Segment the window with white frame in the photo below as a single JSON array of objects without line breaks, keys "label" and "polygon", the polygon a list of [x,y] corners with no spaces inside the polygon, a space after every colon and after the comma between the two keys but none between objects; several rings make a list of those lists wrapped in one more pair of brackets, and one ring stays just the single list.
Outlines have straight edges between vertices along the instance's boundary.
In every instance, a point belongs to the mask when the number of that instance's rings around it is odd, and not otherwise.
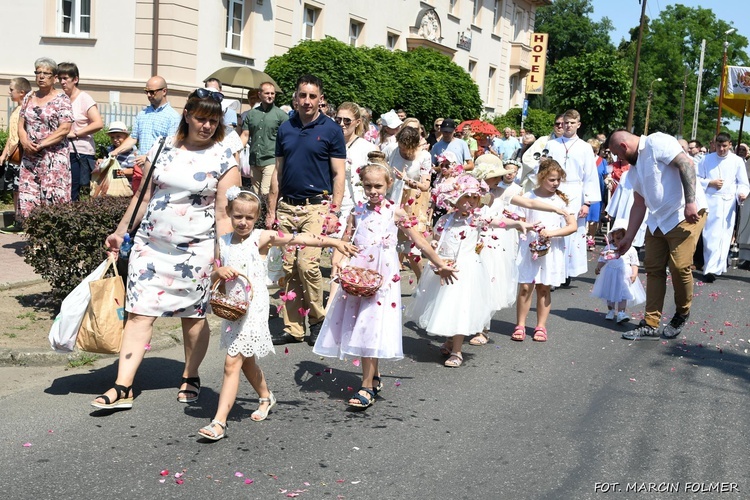
[{"label": "window with white frame", "polygon": [[317,22],[320,15],[320,9],[307,5],[305,5],[304,12],[303,25],[303,29],[302,38],[305,40],[312,40],[315,35],[315,27]]},{"label": "window with white frame", "polygon": [[398,44],[399,36],[400,35],[390,32],[389,31],[387,35],[386,48],[391,51],[396,50]]},{"label": "window with white frame", "polygon": [[502,18],[502,0],[494,0],[493,9],[493,26],[496,31]]},{"label": "window with white frame", "polygon": [[475,76],[476,66],[477,65],[476,61],[472,60],[471,59],[468,63],[468,67],[467,68],[468,72],[474,80],[476,80]]},{"label": "window with white frame", "polygon": [[58,17],[59,35],[87,37],[91,34],[91,0],[59,0],[58,7]]},{"label": "window with white frame", "polygon": [[349,43],[353,47],[359,46],[359,39],[362,33],[363,28],[363,24],[359,22],[355,21],[350,21]]},{"label": "window with white frame", "polygon": [[512,75],[509,80],[509,104],[512,105],[519,86],[519,79],[518,75]]},{"label": "window with white frame", "polygon": [[517,41],[526,28],[526,12],[522,9],[517,7],[515,10],[513,22],[514,26],[514,40]]},{"label": "window with white frame", "polygon": [[496,77],[495,79],[496,72],[496,68],[490,66],[488,74],[488,84],[486,96],[486,104],[491,107],[495,107],[496,103],[495,91],[496,85]]},{"label": "window with white frame", "polygon": [[449,13],[456,15],[455,14],[457,13],[459,0],[450,0],[449,7]]},{"label": "window with white frame", "polygon": [[481,11],[483,0],[473,0],[473,7],[472,18],[474,23],[477,24],[479,23]]},{"label": "window with white frame", "polygon": [[227,9],[227,22],[225,47],[228,51],[239,52],[242,50],[242,37],[245,1],[246,0],[228,0]]}]

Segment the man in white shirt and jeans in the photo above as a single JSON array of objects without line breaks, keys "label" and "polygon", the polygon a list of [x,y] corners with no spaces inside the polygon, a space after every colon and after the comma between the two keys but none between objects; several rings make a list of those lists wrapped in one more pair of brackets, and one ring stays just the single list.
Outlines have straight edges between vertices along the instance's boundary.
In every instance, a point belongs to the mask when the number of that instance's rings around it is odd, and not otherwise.
[{"label": "man in white shirt and jeans", "polygon": [[707,218],[707,206],[704,191],[696,179],[696,168],[674,137],[661,133],[638,137],[624,130],[616,130],[607,141],[612,153],[627,160],[631,165],[628,177],[634,191],[634,201],[631,211],[626,235],[619,244],[618,251],[621,256],[629,249],[648,208],[650,212],[647,222],[648,229],[645,240],[646,251],[644,265],[647,276],[645,317],[637,328],[621,335],[625,339],[636,340],[642,337],[658,337],[666,290],[667,266],[671,272],[676,310],[675,314],[663,332],[665,338],[675,338],[680,334],[689,316],[693,293],[693,280],[691,268],[693,254]]}]

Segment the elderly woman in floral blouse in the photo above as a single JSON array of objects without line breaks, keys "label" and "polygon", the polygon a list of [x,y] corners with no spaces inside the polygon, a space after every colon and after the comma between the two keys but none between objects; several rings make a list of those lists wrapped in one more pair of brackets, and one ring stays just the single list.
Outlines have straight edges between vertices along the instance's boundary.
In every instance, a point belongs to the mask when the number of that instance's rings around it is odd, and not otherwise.
[{"label": "elderly woman in floral blouse", "polygon": [[53,204],[70,201],[71,191],[71,175],[68,154],[68,143],[66,138],[71,129],[73,118],[71,102],[65,93],[56,91],[55,86],[58,71],[56,62],[48,58],[40,58],[35,63],[35,78],[38,90],[27,94],[22,103],[18,127],[19,140],[23,148],[23,156],[19,179],[19,209],[21,217],[25,219],[36,206]]}]

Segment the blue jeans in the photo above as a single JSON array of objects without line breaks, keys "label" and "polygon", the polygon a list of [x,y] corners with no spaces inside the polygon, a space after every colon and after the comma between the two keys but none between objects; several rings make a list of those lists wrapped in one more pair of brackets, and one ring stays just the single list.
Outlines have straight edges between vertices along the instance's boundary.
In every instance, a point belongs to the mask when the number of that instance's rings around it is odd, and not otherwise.
[{"label": "blue jeans", "polygon": [[83,154],[79,155],[74,153],[70,155],[71,179],[71,201],[78,201],[80,189],[83,186],[90,186],[91,173],[95,167],[95,156]]}]

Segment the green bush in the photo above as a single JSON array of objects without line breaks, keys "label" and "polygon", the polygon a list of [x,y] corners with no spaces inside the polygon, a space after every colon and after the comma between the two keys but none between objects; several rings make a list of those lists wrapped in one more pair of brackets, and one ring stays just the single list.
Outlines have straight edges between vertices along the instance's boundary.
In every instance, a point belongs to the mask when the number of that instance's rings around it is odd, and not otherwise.
[{"label": "green bush", "polygon": [[102,158],[104,156],[100,153],[105,149],[111,145],[111,141],[109,136],[107,133],[107,127],[95,133],[93,136],[95,144],[95,153],[98,158]]},{"label": "green bush", "polygon": [[[553,129],[555,115],[540,109],[529,109],[527,118],[524,122],[524,127],[526,131],[534,134],[536,138],[550,134]],[[505,115],[497,116],[492,122],[501,133],[506,126],[517,130],[520,129],[522,108],[511,108]]]},{"label": "green bush", "polygon": [[7,140],[8,134],[7,130],[0,130],[0,151],[1,153],[4,148]]},{"label": "green bush", "polygon": [[97,197],[78,202],[38,207],[31,212],[24,225],[28,240],[28,244],[23,259],[50,284],[54,298],[61,300],[69,293],[97,266],[106,258],[104,243],[106,237],[114,230],[121,219],[131,198],[127,197]]}]

